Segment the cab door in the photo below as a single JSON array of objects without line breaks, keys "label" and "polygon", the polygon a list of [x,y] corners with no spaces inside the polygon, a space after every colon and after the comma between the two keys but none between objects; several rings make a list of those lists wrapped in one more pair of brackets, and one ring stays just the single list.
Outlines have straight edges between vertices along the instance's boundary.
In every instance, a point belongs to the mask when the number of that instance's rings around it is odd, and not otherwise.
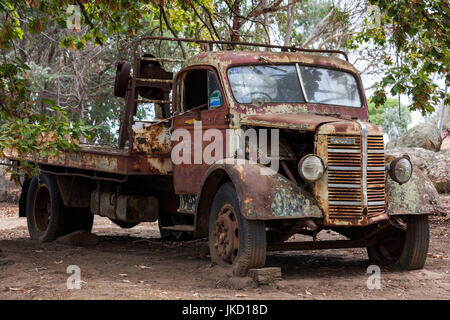
[{"label": "cab door", "polygon": [[[204,150],[208,156],[212,146],[205,150],[211,143],[221,143],[223,154],[212,152],[214,158],[223,158],[226,148],[226,130],[229,126],[228,119],[228,106],[224,100],[223,90],[216,69],[209,67],[203,66],[186,69],[176,77],[176,91],[174,95],[174,110],[178,113],[187,112],[174,118],[172,135],[173,139],[182,135],[178,140],[172,142],[172,160],[177,156],[180,163],[180,156],[188,161],[182,160],[180,164],[174,162],[173,169],[174,188],[176,194],[197,194],[203,177],[211,163],[204,156]],[[212,135],[216,136],[220,132],[221,137],[217,142],[212,138],[207,137]],[[190,141],[185,141],[187,131],[189,135]],[[175,147],[182,142],[183,146]],[[204,141],[206,137],[212,141]],[[208,132],[211,128],[216,130]],[[183,130],[177,132],[178,128]]]}]

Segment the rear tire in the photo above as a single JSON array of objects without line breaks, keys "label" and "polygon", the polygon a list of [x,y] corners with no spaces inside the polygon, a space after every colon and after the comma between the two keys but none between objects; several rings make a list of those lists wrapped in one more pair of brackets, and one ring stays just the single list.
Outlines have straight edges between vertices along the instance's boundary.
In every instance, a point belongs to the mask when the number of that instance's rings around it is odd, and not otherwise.
[{"label": "rear tire", "polygon": [[264,221],[249,220],[242,216],[236,192],[232,183],[226,183],[220,187],[215,196],[211,207],[209,225],[209,246],[212,261],[220,265],[232,269],[234,274],[238,276],[246,276],[248,269],[263,267],[265,263],[266,253],[266,234]]},{"label": "rear tire", "polygon": [[429,229],[428,216],[424,215],[406,216],[406,231],[394,226],[388,227],[380,236],[375,245],[367,248],[368,254],[371,261],[381,265],[392,266],[407,270],[419,269],[423,268],[427,257],[429,242]]},{"label": "rear tire", "polygon": [[65,234],[67,229],[70,224],[70,215],[66,214],[63,202],[54,176],[47,174],[42,174],[38,177],[33,177],[30,184],[27,196],[27,204],[26,208],[28,229],[32,239],[44,242],[52,241]]}]

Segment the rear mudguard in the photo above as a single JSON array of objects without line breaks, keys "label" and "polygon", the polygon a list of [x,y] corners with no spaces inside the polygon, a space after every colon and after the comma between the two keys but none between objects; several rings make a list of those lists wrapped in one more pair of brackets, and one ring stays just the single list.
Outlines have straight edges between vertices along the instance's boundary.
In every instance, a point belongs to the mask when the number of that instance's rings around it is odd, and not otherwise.
[{"label": "rear mudguard", "polygon": [[202,182],[201,192],[204,193],[204,188],[209,178],[218,172],[225,172],[235,187],[240,205],[241,214],[248,219],[253,220],[261,220],[293,218],[323,218],[322,212],[312,195],[273,170],[262,165],[242,160],[238,163],[235,159],[225,159],[211,166],[208,170]]},{"label": "rear mudguard", "polygon": [[424,175],[420,169],[414,167],[411,179],[406,183],[401,185],[394,181],[387,174],[386,186],[387,213],[392,216],[393,215],[430,214],[436,214],[439,210],[440,205],[439,200],[439,195],[436,190],[431,181]]}]

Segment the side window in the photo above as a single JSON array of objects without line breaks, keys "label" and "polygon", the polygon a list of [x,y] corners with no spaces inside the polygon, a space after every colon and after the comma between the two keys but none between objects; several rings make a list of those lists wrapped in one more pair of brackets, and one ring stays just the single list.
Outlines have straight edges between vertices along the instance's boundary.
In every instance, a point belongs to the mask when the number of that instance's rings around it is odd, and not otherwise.
[{"label": "side window", "polygon": [[202,69],[196,70],[188,71],[183,78],[177,85],[177,101],[182,104],[182,110],[185,111],[204,105],[201,110],[220,108],[223,103],[223,99],[219,89],[219,85],[214,73],[210,70]]},{"label": "side window", "polygon": [[212,109],[217,108],[222,106],[222,98],[217,80],[213,72],[209,70],[208,70],[207,74],[208,80],[208,109]]},{"label": "side window", "polygon": [[183,109],[184,111],[192,109],[203,105],[202,110],[207,109],[208,103],[207,91],[208,83],[207,74],[207,70],[203,69],[188,71],[184,78],[183,85]]}]

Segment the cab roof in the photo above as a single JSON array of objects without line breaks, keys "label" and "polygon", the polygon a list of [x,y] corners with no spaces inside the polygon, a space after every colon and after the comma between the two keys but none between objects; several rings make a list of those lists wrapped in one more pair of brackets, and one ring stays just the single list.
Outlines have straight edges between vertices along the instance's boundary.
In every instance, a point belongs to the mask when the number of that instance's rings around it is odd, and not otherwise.
[{"label": "cab roof", "polygon": [[201,53],[190,58],[186,61],[188,66],[199,65],[208,65],[216,67],[218,69],[225,69],[232,65],[247,64],[263,64],[272,63],[276,64],[297,63],[335,69],[340,69],[356,73],[358,72],[351,64],[344,60],[334,57],[298,52],[278,52],[256,51],[209,51]]}]

